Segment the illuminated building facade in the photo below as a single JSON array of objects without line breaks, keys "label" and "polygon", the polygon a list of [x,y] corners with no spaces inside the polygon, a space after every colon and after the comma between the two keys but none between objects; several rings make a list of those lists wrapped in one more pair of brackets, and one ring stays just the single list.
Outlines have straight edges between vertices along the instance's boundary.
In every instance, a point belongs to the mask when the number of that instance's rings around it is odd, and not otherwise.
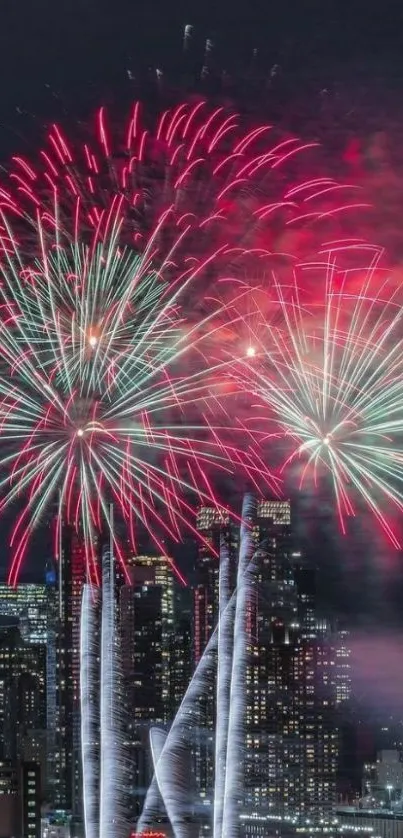
[{"label": "illuminated building facade", "polygon": [[291,719],[294,715],[295,697],[291,689],[298,617],[296,589],[290,560],[292,551],[290,506],[288,502],[262,501],[257,505],[257,513],[253,531],[254,541],[258,551],[255,570],[256,594],[251,610],[249,661],[247,673],[247,686],[245,785],[245,803],[248,810],[254,811],[279,810],[288,804],[290,790],[284,787],[288,784],[289,765],[296,762],[292,747],[297,748],[297,735],[289,737],[288,746],[284,745],[286,725],[292,724]]},{"label": "illuminated building facade", "polygon": [[[20,834],[27,838],[40,838],[40,803],[45,781],[46,761],[46,646],[26,642],[21,636],[18,621],[16,625],[3,626],[0,631],[0,825],[9,824],[9,835]],[[33,760],[29,763],[35,775],[35,796],[32,782],[28,788],[25,767],[27,760]],[[27,793],[32,795],[28,806]]]},{"label": "illuminated building facade", "polygon": [[172,570],[166,558],[145,555],[132,558],[128,570],[131,584],[122,586],[120,592],[120,616],[123,658],[123,674],[130,694],[129,703],[137,723],[152,721],[157,724],[166,724],[172,719],[172,678],[173,672],[172,659],[174,635],[174,579]]},{"label": "illuminated building facade", "polygon": [[247,678],[247,744],[245,774],[245,803],[247,811],[273,814],[279,817],[316,822],[330,815],[335,802],[338,741],[335,726],[335,698],[334,681],[335,651],[329,639],[326,624],[318,622],[315,612],[315,575],[311,568],[305,567],[293,544],[290,503],[286,501],[263,501],[257,504],[257,516],[254,529],[255,544],[260,546],[256,557],[256,594],[251,607],[250,657]]},{"label": "illuminated building facade", "polygon": [[174,617],[174,574],[165,556],[142,555],[131,558],[127,563],[131,585],[123,584],[119,591],[123,681],[128,711],[129,739],[131,744],[132,788],[144,790],[132,802],[133,815],[139,814],[145,789],[150,781],[152,773],[149,738],[150,728],[155,725],[168,726],[174,714],[174,688],[175,678],[174,655],[175,632]]},{"label": "illuminated building facade", "polygon": [[392,810],[401,814],[403,810],[403,765],[401,752],[394,749],[386,749],[376,752],[376,762],[364,764],[362,780],[362,805],[368,809],[379,809]]},{"label": "illuminated building facade", "polygon": [[[155,772],[137,828],[139,833],[161,822],[161,797],[175,838],[186,838],[189,819],[206,835],[212,827],[215,838],[228,834],[241,836],[241,820],[245,816],[253,832],[255,823],[288,822],[292,828],[320,829],[319,823],[328,822],[334,808],[338,737],[335,727],[335,653],[326,622],[317,620],[315,604],[315,575],[293,546],[290,503],[286,501],[256,501],[250,496],[244,498],[240,534],[212,508],[201,509],[198,524],[204,543],[200,549],[203,576],[197,575],[194,594],[200,607],[194,609],[194,648],[197,664],[183,702],[169,730],[153,727],[151,739]],[[196,791],[184,763],[191,754]],[[219,562],[218,591],[214,586]]]},{"label": "illuminated building facade", "polygon": [[39,765],[34,762],[23,762],[21,768],[21,803],[22,827],[21,834],[26,838],[41,838],[41,774]]},{"label": "illuminated building facade", "polygon": [[297,792],[296,811],[300,819],[318,823],[321,819],[330,820],[336,801],[336,778],[338,758],[339,740],[335,714],[336,704],[334,684],[335,649],[329,636],[325,637],[319,635],[316,639],[302,639],[296,656],[295,685],[299,715],[300,762],[300,788]]},{"label": "illuminated building facade", "polygon": [[[196,527],[201,539],[198,545],[197,561],[193,603],[193,645],[194,651],[193,666],[197,666],[218,621],[219,609],[219,561],[220,539],[223,537],[231,541],[232,532],[229,517],[216,508],[209,506],[202,506],[197,511]],[[202,806],[212,801],[214,778],[214,737],[215,715],[215,693],[216,685],[215,678],[211,677],[203,694],[200,698],[198,708],[198,718],[195,725],[193,756],[195,783],[200,795]],[[234,585],[236,569],[234,562],[232,573]]]},{"label": "illuminated building facade", "polygon": [[181,602],[176,602],[175,611],[178,616],[175,619],[174,643],[173,652],[173,685],[172,683],[173,707],[176,712],[184,696],[193,672],[192,657],[192,617],[191,613],[184,610]]},{"label": "illuminated building facade", "polygon": [[349,632],[345,630],[340,630],[335,639],[336,656],[335,675],[336,703],[339,705],[351,698],[352,685],[350,637]]},{"label": "illuminated building facade", "polygon": [[16,767],[14,762],[0,759],[0,838],[9,838],[9,836],[15,835],[19,829],[18,794],[18,776]]},{"label": "illuminated building facade", "polygon": [[10,626],[0,630],[0,758],[16,763],[24,758],[26,743],[30,740],[32,748],[37,747],[38,760],[42,754],[41,749],[44,745],[44,733],[46,726],[46,650],[44,646],[28,644],[23,641],[19,629],[15,626]]},{"label": "illuminated building facade", "polygon": [[56,667],[54,711],[56,723],[55,727],[54,758],[52,769],[52,788],[51,795],[54,808],[72,812],[79,818],[81,814],[81,775],[79,678],[80,674],[80,615],[82,588],[85,581],[85,560],[82,546],[79,539],[70,526],[63,526],[61,541],[61,560],[58,567],[57,602],[55,632],[55,661]]},{"label": "illuminated building facade", "polygon": [[19,622],[21,634],[25,642],[35,644],[47,644],[47,610],[48,588],[46,584],[38,584],[22,583],[14,587],[2,584],[0,586],[0,617],[16,618]]},{"label": "illuminated building facade", "polygon": [[197,665],[217,622],[218,616],[218,599],[219,567],[218,556],[221,530],[228,525],[228,519],[224,520],[220,511],[213,507],[199,507],[197,515],[196,527],[203,540],[199,543],[198,548],[196,575],[196,580],[194,588],[194,665]]}]

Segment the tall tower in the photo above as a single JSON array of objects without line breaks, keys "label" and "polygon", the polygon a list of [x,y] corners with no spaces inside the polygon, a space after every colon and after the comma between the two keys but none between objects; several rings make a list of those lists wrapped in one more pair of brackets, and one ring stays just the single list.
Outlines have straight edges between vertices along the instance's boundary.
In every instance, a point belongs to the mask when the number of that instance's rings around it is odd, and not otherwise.
[{"label": "tall tower", "polygon": [[24,759],[24,751],[27,740],[31,742],[32,747],[40,751],[40,732],[44,733],[46,724],[45,703],[45,666],[46,654],[44,645],[25,644],[17,626],[9,626],[0,629],[0,758],[7,759],[15,763]]},{"label": "tall tower", "polygon": [[64,525],[62,529],[60,556],[58,568],[58,591],[55,633],[55,656],[56,670],[55,699],[56,729],[55,756],[53,770],[53,802],[56,808],[65,810],[79,818],[81,814],[81,764],[80,741],[80,612],[82,591],[85,580],[85,559],[83,547],[77,535],[70,526]]},{"label": "tall tower", "polygon": [[336,655],[335,672],[336,703],[339,705],[347,701],[351,698],[352,685],[351,666],[351,659],[350,636],[349,632],[345,630],[339,630],[336,635],[335,640]]},{"label": "tall tower", "polygon": [[[229,517],[216,508],[209,506],[202,506],[197,511],[196,527],[200,537],[198,549],[194,591],[193,630],[194,656],[194,668],[198,665],[209,640],[217,624],[219,615],[219,554],[221,536],[230,540],[230,524]],[[214,745],[215,699],[216,684],[215,679],[211,678],[204,693],[200,698],[198,708],[198,717],[195,723],[195,740],[193,748],[193,756],[195,780],[201,799],[201,804],[205,805],[212,800],[214,779]],[[232,574],[235,580],[235,565]]]},{"label": "tall tower", "polygon": [[181,702],[185,694],[193,673],[192,624],[192,614],[186,610],[179,610],[181,603],[176,603],[175,611],[179,614],[175,618],[174,642],[173,653],[173,678],[172,689],[173,705],[175,712],[179,707]]},{"label": "tall tower", "polygon": [[[129,737],[131,744],[131,756],[133,768],[132,788],[145,790],[153,773],[149,738],[151,726],[166,726],[171,722],[174,711],[174,578],[172,570],[165,556],[142,555],[134,557],[127,563],[131,584],[120,587],[120,620],[124,687],[129,714]],[[138,815],[142,807],[144,791],[132,801],[133,816]]]},{"label": "tall tower", "polygon": [[219,595],[219,566],[218,557],[220,542],[220,533],[223,526],[228,524],[228,518],[224,521],[221,512],[213,507],[200,507],[197,514],[196,528],[203,540],[198,544],[198,551],[196,573],[196,580],[194,590],[194,664],[197,665],[217,622],[218,617]]},{"label": "tall tower", "polygon": [[329,634],[325,633],[323,624],[319,622],[316,637],[302,637],[296,653],[294,686],[299,714],[298,734],[300,743],[299,756],[299,785],[296,789],[294,809],[300,821],[318,824],[331,818],[336,801],[336,777],[338,758],[338,735],[336,715],[336,698],[334,686],[335,649]]},{"label": "tall tower", "polygon": [[249,811],[315,823],[329,816],[334,802],[337,754],[337,734],[335,730],[334,653],[326,623],[317,619],[315,596],[315,575],[294,549],[289,501],[265,501],[258,502],[254,534],[257,551],[255,555],[255,593],[251,611],[250,652],[247,679],[247,745],[245,767],[245,804]]},{"label": "tall tower", "polygon": [[247,676],[245,791],[247,808],[253,811],[271,811],[280,814],[280,808],[288,806],[290,766],[295,758],[290,749],[297,747],[296,741],[285,746],[285,738],[288,733],[288,719],[294,718],[296,698],[290,688],[292,683],[297,615],[297,598],[290,560],[291,552],[291,513],[289,501],[270,501],[258,502],[253,531],[255,546],[257,550],[255,562],[255,594],[251,609],[249,662]]},{"label": "tall tower", "polygon": [[[23,834],[30,838],[37,838],[40,825],[40,816],[39,805],[43,791],[46,761],[45,665],[46,657],[44,644],[36,645],[25,642],[17,626],[10,626],[0,629],[0,734],[1,794],[9,795],[8,815],[2,808],[0,815],[0,829],[10,830],[10,834]],[[29,763],[35,779],[34,804],[31,797],[31,806],[27,807],[26,802],[27,787],[24,768]],[[13,826],[7,824],[10,818],[14,822]],[[5,769],[8,779],[2,773]],[[12,776],[14,780],[9,784]]]}]

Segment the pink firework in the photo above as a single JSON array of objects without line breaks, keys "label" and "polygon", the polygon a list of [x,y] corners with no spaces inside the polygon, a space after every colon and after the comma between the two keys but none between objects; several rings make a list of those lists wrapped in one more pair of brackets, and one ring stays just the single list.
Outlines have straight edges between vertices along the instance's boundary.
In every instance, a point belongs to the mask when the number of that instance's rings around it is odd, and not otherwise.
[{"label": "pink firework", "polygon": [[[272,140],[269,125],[243,131],[239,115],[201,101],[166,111],[146,128],[142,121],[140,103],[135,104],[124,139],[112,143],[103,110],[99,111],[97,138],[78,147],[66,139],[57,125],[51,128],[47,147],[39,153],[36,164],[16,156],[7,182],[0,189],[0,354],[1,510],[24,498],[12,535],[13,558],[9,581],[15,583],[33,531],[57,497],[59,516],[75,526],[84,542],[89,575],[96,579],[96,547],[100,532],[109,526],[109,503],[114,504],[135,548],[137,522],[148,529],[158,548],[164,551],[163,536],[179,541],[184,525],[193,531],[191,494],[204,503],[218,503],[212,487],[213,468],[230,475],[242,468],[253,482],[271,480],[250,433],[241,444],[227,426],[225,358],[218,349],[225,329],[236,330],[239,319],[231,281],[246,273],[251,260],[306,246],[334,218],[362,206],[355,189],[312,174],[296,182],[292,173],[299,158],[309,161],[310,144],[302,144],[294,137]],[[124,556],[113,527],[114,547],[124,567]],[[210,288],[221,289],[215,301]]]}]

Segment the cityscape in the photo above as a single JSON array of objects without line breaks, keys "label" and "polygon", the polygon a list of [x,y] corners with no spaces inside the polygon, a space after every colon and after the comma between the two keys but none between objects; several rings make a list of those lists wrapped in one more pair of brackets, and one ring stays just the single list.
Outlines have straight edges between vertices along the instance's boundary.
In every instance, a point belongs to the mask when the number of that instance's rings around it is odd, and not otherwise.
[{"label": "cityscape", "polygon": [[195,573],[187,588],[174,574],[165,557],[152,552],[127,557],[129,578],[123,577],[108,546],[99,552],[103,583],[97,588],[86,581],[85,554],[77,536],[66,526],[63,536],[63,560],[57,569],[48,567],[45,582],[0,587],[1,642],[0,647],[1,721],[0,834],[50,838],[129,838],[133,835],[200,836],[233,835],[258,838],[270,835],[391,835],[399,835],[403,824],[403,763],[391,730],[389,743],[376,753],[372,764],[362,762],[360,775],[343,777],[342,763],[351,759],[351,744],[362,722],[352,699],[352,672],[348,632],[319,616],[316,598],[317,569],[309,564],[298,547],[290,501],[245,496],[241,524],[214,506],[201,506],[197,513],[197,529],[203,541],[195,541]]}]

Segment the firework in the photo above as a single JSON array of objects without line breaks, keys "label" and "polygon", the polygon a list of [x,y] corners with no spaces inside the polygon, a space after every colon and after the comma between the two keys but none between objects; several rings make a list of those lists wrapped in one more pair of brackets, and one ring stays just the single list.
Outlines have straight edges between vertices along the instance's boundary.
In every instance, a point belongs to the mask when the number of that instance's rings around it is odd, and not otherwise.
[{"label": "firework", "polygon": [[[59,524],[63,516],[81,530],[92,580],[97,581],[96,547],[99,533],[108,523],[107,505],[114,501],[135,545],[135,523],[141,521],[164,552],[158,532],[179,540],[181,526],[191,520],[188,491],[214,502],[206,467],[242,463],[252,479],[255,466],[251,439],[241,453],[232,444],[223,444],[214,420],[225,385],[220,383],[221,358],[212,365],[210,347],[220,342],[224,311],[228,308],[225,294],[214,304],[206,288],[244,272],[244,261],[277,253],[285,235],[289,246],[300,246],[300,236],[318,224],[322,231],[329,218],[361,204],[348,186],[346,195],[332,180],[313,176],[295,183],[287,169],[316,144],[301,144],[294,136],[270,141],[270,127],[262,126],[245,133],[238,115],[219,106],[212,110],[202,101],[164,112],[150,127],[143,127],[140,104],[135,104],[124,140],[111,145],[104,110],[99,112],[97,139],[73,148],[57,126],[51,128],[48,146],[39,153],[37,166],[17,156],[8,181],[0,190],[0,351],[1,511],[20,498],[28,498],[12,533],[13,561],[9,581],[15,582],[33,530],[58,496]],[[114,548],[124,564],[116,538]]]},{"label": "firework", "polygon": [[[227,454],[211,422],[204,427],[196,409],[221,393],[215,369],[205,364],[205,353],[190,357],[207,337],[198,337],[193,326],[186,326],[176,305],[177,289],[162,282],[140,258],[101,243],[91,252],[77,249],[76,242],[71,250],[43,250],[42,257],[29,274],[19,271],[18,250],[6,254],[3,263],[3,302],[0,335],[3,370],[0,382],[0,423],[3,446],[3,464],[7,471],[1,482],[3,508],[26,492],[29,499],[15,526],[11,542],[15,548],[11,580],[15,580],[30,534],[54,499],[59,498],[59,518],[65,517],[82,531],[89,564],[96,576],[96,536],[108,522],[107,501],[115,501],[135,545],[135,520],[153,531],[154,541],[162,548],[157,529],[179,540],[179,525],[190,513],[186,493],[191,492],[213,499],[205,467],[215,463],[226,470]],[[160,515],[161,504],[169,510],[168,523]]]},{"label": "firework", "polygon": [[[403,510],[403,457],[401,449],[403,426],[403,375],[402,292],[401,283],[381,265],[382,252],[379,248],[338,241],[326,246],[316,264],[302,265],[296,273],[288,286],[274,283],[271,292],[271,317],[261,317],[259,327],[252,333],[258,356],[252,359],[242,356],[235,374],[259,399],[255,414],[264,440],[262,421],[274,423],[273,436],[277,438],[276,447],[287,450],[281,471],[299,462],[301,488],[311,477],[315,486],[323,473],[330,474],[342,530],[345,531],[346,518],[364,503],[376,517],[390,540],[398,548],[399,542],[388,515],[392,507]],[[315,282],[307,283],[307,273],[314,277]],[[311,285],[311,295],[300,289]],[[262,416],[261,405],[267,409]]]}]

